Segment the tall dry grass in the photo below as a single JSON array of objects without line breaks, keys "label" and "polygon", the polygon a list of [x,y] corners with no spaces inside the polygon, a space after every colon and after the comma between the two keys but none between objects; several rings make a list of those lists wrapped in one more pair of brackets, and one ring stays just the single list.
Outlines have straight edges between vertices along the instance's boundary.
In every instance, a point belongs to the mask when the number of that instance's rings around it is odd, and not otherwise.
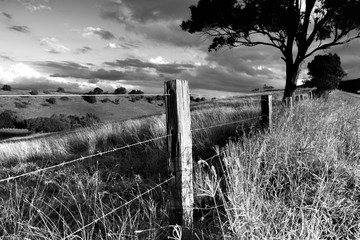
[{"label": "tall dry grass", "polygon": [[345,99],[339,92],[334,92],[327,102],[321,99],[301,102],[290,112],[278,111],[273,127],[270,132],[258,134],[233,142],[229,142],[222,151],[222,157],[217,165],[213,166],[203,162],[197,171],[198,175],[197,188],[199,193],[213,199],[212,205],[220,214],[214,218],[221,233],[215,239],[227,239],[226,235],[234,239],[360,239],[360,233],[360,138],[360,109],[358,100]]}]

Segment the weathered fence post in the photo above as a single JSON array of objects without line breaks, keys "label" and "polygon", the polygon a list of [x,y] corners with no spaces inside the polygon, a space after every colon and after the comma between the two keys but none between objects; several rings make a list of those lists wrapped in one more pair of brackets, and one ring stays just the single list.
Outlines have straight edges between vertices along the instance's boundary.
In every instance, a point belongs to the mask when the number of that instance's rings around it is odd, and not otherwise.
[{"label": "weathered fence post", "polygon": [[165,94],[170,94],[166,96],[166,116],[167,134],[170,135],[167,139],[167,148],[169,155],[168,159],[169,169],[169,174],[174,177],[169,183],[169,200],[168,209],[170,225],[180,225],[182,228],[182,239],[192,239],[193,231],[193,205],[194,201],[193,182],[192,140],[191,135],[190,97],[189,92],[188,82],[184,80],[173,80],[165,82]]},{"label": "weathered fence post", "polygon": [[261,121],[262,125],[267,127],[271,128],[272,124],[272,95],[265,95],[261,96]]}]

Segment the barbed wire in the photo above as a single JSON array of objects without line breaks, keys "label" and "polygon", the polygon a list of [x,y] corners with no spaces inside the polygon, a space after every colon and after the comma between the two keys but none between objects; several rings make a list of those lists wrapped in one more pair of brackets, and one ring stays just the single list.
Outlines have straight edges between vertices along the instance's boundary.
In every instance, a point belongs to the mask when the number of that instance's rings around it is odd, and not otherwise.
[{"label": "barbed wire", "polygon": [[166,94],[162,93],[163,94],[67,94],[57,95],[47,94],[29,95],[22,94],[6,95],[0,95],[0,97],[80,97],[87,96],[106,97],[122,97],[141,96],[170,96],[170,94]]},{"label": "barbed wire", "polygon": [[266,115],[262,115],[257,117],[251,118],[249,118],[236,121],[225,123],[214,125],[206,127],[194,129],[191,130],[191,132],[197,132],[195,131],[205,130],[218,127],[234,124],[247,121],[256,119],[260,119],[260,118],[265,116]]},{"label": "barbed wire", "polygon": [[83,230],[101,220],[105,218],[113,213],[117,211],[121,208],[133,202],[143,196],[151,192],[152,191],[168,182],[174,178],[176,178],[173,176],[169,178],[161,183],[158,184],[152,188],[142,193],[131,200],[114,209],[100,217],[96,219],[90,223],[73,232],[69,235],[61,239],[62,240],[68,239],[68,238],[73,236],[77,233]]},{"label": "barbed wire", "polygon": [[111,150],[106,151],[90,155],[79,158],[69,161],[65,162],[55,165],[40,169],[30,172],[10,177],[3,179],[0,180],[0,183],[6,182],[26,176],[37,173],[43,172],[52,169],[60,167],[67,165],[87,159],[95,157],[104,155],[105,154],[111,153],[122,150],[128,148],[129,148],[146,143],[153,141],[162,139],[170,136],[171,135],[166,135],[160,137],[154,138],[140,142],[124,146],[119,148],[115,148]]}]

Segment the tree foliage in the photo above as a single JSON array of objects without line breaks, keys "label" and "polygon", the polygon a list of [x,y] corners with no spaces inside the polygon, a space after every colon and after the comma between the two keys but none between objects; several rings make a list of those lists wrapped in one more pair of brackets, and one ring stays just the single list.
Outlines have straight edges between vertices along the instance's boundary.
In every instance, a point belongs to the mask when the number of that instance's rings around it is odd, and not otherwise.
[{"label": "tree foliage", "polygon": [[342,68],[340,58],[337,54],[330,54],[324,55],[319,55],[314,58],[308,65],[308,73],[311,77],[310,83],[306,84],[312,87],[316,87],[319,91],[323,91],[332,90],[338,87],[342,78],[347,75]]},{"label": "tree foliage", "polygon": [[333,46],[343,44],[360,37],[360,19],[357,15],[360,11],[360,0],[354,0],[241,0],[200,0],[196,6],[191,6],[191,19],[181,23],[182,29],[191,33],[201,33],[212,37],[212,43],[209,47],[209,51],[216,50],[226,46],[230,47],[263,45],[273,47],[279,50],[286,65],[286,84],[284,97],[290,96],[295,89],[300,65],[305,59],[317,51],[327,49]]},{"label": "tree foliage", "polygon": [[126,94],[127,92],[126,88],[122,87],[118,87],[120,88],[115,89],[114,94]]}]

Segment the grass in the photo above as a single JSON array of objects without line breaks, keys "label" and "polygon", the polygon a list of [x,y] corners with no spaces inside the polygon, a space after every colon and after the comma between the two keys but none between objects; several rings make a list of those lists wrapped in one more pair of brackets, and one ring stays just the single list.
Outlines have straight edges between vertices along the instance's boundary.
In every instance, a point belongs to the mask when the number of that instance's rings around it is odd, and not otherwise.
[{"label": "grass", "polygon": [[[291,112],[277,107],[272,131],[260,131],[255,121],[193,132],[195,171],[196,204],[194,211],[194,231],[197,239],[359,239],[359,172],[360,148],[357,125],[360,114],[357,99],[349,99],[337,92],[330,95],[328,100],[302,101]],[[167,178],[165,141],[155,141],[132,149],[92,159],[60,169],[26,177],[0,185],[0,235],[7,239],[61,239],[153,187]],[[164,135],[164,116],[154,116],[141,119],[101,125],[65,133],[37,137],[0,143],[0,178],[19,174],[81,156]],[[67,239],[163,239],[169,237],[177,239],[179,232],[169,229],[166,207],[166,188],[162,186],[128,204],[112,214]],[[192,109],[192,130],[260,115],[258,104],[224,103],[209,103],[200,108]],[[213,156],[218,151],[219,157],[207,161],[201,160]]]}]

